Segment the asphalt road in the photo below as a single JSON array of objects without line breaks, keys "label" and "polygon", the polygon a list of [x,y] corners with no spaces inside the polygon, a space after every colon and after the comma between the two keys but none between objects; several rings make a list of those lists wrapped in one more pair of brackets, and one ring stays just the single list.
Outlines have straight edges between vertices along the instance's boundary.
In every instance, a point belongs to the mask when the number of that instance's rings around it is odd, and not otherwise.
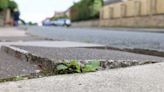
[{"label": "asphalt road", "polygon": [[96,43],[111,46],[109,47],[126,48],[135,48],[148,49],[153,50],[164,51],[164,33],[163,29],[134,29],[118,28],[116,29],[112,28],[108,29],[92,28],[75,28],[49,27],[28,27],[30,33],[34,35],[37,35],[54,39],[72,41],[84,42],[91,43]]}]

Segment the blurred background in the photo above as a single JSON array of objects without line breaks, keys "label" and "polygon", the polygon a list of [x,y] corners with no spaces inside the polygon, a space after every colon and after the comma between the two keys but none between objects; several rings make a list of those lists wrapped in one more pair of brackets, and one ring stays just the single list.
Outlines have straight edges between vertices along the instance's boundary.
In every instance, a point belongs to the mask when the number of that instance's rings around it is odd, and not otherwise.
[{"label": "blurred background", "polygon": [[45,0],[0,0],[0,25],[3,26],[17,26],[20,24],[46,26],[69,26],[82,27],[80,26],[89,27],[142,27],[164,27],[163,19],[164,9],[164,0],[53,0],[49,1]]}]

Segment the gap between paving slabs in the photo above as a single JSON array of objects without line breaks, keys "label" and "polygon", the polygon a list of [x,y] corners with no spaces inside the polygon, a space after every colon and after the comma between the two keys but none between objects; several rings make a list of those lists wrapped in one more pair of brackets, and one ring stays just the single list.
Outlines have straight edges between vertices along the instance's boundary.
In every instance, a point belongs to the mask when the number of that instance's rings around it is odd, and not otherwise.
[{"label": "gap between paving slabs", "polygon": [[102,70],[112,69],[128,67],[132,66],[148,64],[157,63],[154,61],[144,61],[140,62],[136,60],[128,60],[130,61],[120,60],[115,61],[113,60],[62,60],[56,61],[46,58],[41,57],[33,54],[27,51],[20,49],[16,47],[10,46],[3,46],[2,45],[1,50],[8,54],[17,58],[23,61],[30,62],[30,63],[38,65],[38,67],[42,70],[37,73],[31,74],[24,76],[18,76],[10,78],[5,79],[1,79],[0,82],[12,81],[16,81],[25,79],[29,79],[42,77],[55,75],[64,74],[80,73],[93,72],[99,71]]}]

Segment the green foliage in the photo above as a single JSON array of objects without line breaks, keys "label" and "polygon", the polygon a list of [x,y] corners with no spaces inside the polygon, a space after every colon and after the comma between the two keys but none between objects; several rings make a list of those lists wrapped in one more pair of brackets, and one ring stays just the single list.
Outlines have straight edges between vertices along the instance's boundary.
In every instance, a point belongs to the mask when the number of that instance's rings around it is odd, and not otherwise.
[{"label": "green foliage", "polygon": [[34,23],[30,21],[29,23],[28,21],[28,25],[31,26],[37,26],[39,24],[35,23]]},{"label": "green foliage", "polygon": [[77,60],[72,60],[70,63],[65,61],[64,63],[58,64],[55,68],[55,73],[58,74],[63,74],[78,73],[93,72],[94,72],[98,70],[100,66],[100,62],[95,60],[90,62],[87,64],[85,64],[82,68],[80,65]]},{"label": "green foliage", "polygon": [[71,20],[74,21],[78,21],[85,20],[94,19],[99,17],[99,11],[103,5],[103,0],[82,0],[79,2],[74,4],[71,8]]},{"label": "green foliage", "polygon": [[0,10],[2,10],[8,8],[12,10],[15,10],[13,9],[18,8],[18,6],[16,2],[12,0],[0,0]]},{"label": "green foliage", "polygon": [[67,69],[68,67],[67,66],[63,64],[59,64],[59,65],[55,68],[59,71],[63,70],[62,71]]},{"label": "green foliage", "polygon": [[96,60],[92,61],[87,64],[82,68],[82,72],[94,72],[98,70],[100,66],[100,62]]},{"label": "green foliage", "polygon": [[64,19],[69,17],[66,15],[57,17],[55,16],[49,19],[53,21],[54,20],[61,19],[65,18]]},{"label": "green foliage", "polygon": [[15,10],[13,9],[18,8],[18,6],[16,2],[14,1],[9,1],[8,9],[9,7],[11,10]]},{"label": "green foliage", "polygon": [[65,74],[76,73],[80,73],[81,72],[80,68],[81,70],[80,66],[76,60],[73,60],[69,63],[65,61],[64,63],[57,65],[55,70],[57,70],[56,73],[59,74]]},{"label": "green foliage", "polygon": [[0,10],[2,10],[6,8],[8,8],[9,2],[9,0],[0,0]]},{"label": "green foliage", "polygon": [[16,81],[23,80],[25,79],[21,76],[19,76],[15,77],[15,79]]}]

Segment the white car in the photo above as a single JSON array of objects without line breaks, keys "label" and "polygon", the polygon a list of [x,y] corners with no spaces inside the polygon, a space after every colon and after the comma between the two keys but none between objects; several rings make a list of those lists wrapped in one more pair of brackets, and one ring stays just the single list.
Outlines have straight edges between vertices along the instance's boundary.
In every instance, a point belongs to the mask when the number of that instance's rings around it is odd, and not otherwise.
[{"label": "white car", "polygon": [[54,21],[51,21],[52,25],[57,26],[71,26],[71,20],[69,19],[58,19]]}]

